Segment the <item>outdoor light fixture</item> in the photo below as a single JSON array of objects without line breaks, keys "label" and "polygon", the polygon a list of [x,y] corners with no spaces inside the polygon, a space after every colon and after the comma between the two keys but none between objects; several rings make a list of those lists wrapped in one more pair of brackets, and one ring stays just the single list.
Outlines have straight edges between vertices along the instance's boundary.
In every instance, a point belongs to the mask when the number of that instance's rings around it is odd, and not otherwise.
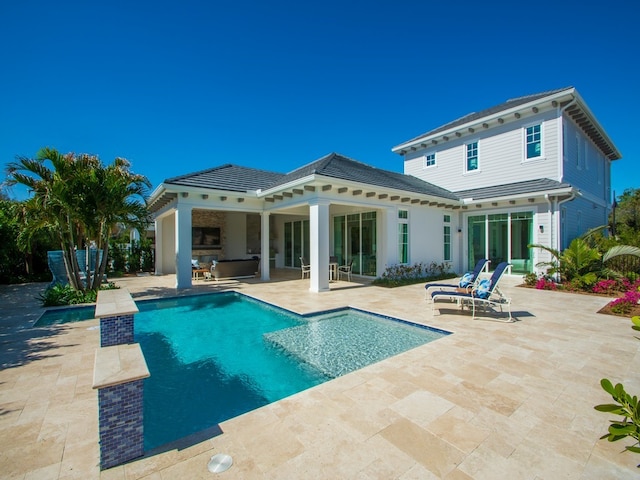
[{"label": "outdoor light fixture", "polygon": [[543,225],[539,225],[539,231],[540,233],[544,233],[544,227]]}]

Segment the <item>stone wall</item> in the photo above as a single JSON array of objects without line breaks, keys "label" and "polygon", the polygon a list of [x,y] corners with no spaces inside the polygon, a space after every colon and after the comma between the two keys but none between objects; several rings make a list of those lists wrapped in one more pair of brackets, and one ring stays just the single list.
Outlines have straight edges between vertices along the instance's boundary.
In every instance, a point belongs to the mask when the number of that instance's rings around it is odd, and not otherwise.
[{"label": "stone wall", "polygon": [[202,263],[212,263],[213,257],[224,258],[224,251],[227,240],[226,223],[226,216],[225,212],[210,210],[194,209],[192,212],[192,227],[220,227],[220,233],[221,248],[205,249],[200,248],[192,250],[192,258],[197,259]]}]

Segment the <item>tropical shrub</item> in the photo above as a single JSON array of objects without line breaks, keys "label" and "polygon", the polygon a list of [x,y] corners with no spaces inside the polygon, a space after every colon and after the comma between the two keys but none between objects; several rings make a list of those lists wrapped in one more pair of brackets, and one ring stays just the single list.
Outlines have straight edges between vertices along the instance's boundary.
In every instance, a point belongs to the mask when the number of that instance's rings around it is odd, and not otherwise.
[{"label": "tropical shrub", "polygon": [[[622,278],[622,274],[616,269],[616,265],[628,265],[635,264],[629,259],[640,259],[640,248],[626,245],[617,245],[610,248],[602,255],[597,245],[608,245],[608,242],[597,242],[592,239],[603,227],[598,227],[573,240],[567,248],[561,252],[547,246],[536,244],[529,245],[530,248],[539,248],[550,253],[552,257],[551,261],[537,263],[536,267],[547,267],[546,275],[555,277],[562,282],[564,288],[568,290],[579,290],[592,289],[600,278]],[[623,263],[615,263],[623,260]]]},{"label": "tropical shrub", "polygon": [[[44,293],[38,297],[43,307],[54,306],[74,305],[86,303],[95,303],[97,298],[97,291],[93,290],[82,291],[74,289],[71,285],[61,285],[57,284],[46,289]],[[100,290],[119,289],[113,282],[107,284],[101,285]]]},{"label": "tropical shrub", "polygon": [[408,265],[398,264],[387,267],[385,271],[380,277],[375,279],[372,284],[379,286],[394,287],[419,283],[441,279],[455,278],[457,274],[450,272],[451,264],[447,262],[440,263],[432,262],[428,264],[420,262],[413,265]]},{"label": "tropical shrub", "polygon": [[524,275],[524,279],[525,285],[529,286],[531,287],[536,286],[538,279],[538,275],[535,273],[531,272]]},{"label": "tropical shrub", "polygon": [[[635,439],[635,444],[625,447],[625,450],[634,453],[640,453],[640,402],[637,396],[632,396],[626,392],[623,385],[619,383],[614,386],[611,381],[605,378],[600,382],[603,389],[609,394],[616,403],[614,404],[603,404],[593,407],[598,411],[622,416],[622,420],[611,420],[608,432],[599,438],[614,442],[629,437]],[[633,324],[632,328],[640,332],[640,316],[636,316],[631,319]]]}]

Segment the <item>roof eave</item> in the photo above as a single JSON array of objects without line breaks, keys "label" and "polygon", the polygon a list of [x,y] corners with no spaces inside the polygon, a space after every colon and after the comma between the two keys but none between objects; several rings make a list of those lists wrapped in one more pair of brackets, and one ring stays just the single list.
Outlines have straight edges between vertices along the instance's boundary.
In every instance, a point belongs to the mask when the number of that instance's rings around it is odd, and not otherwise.
[{"label": "roof eave", "polygon": [[312,174],[291,181],[286,183],[276,185],[276,186],[263,190],[257,190],[256,193],[258,198],[266,197],[271,195],[276,194],[280,191],[289,189],[307,184],[313,182],[316,178],[316,174]]},{"label": "roof eave", "polygon": [[606,132],[595,116],[577,91],[573,92],[575,98],[581,109],[585,112],[589,119],[589,120],[595,127],[608,145],[611,149],[613,153],[613,159],[611,155],[608,158],[613,161],[623,158],[620,152]]},{"label": "roof eave", "polygon": [[481,203],[500,202],[498,201],[518,200],[539,197],[566,195],[569,196],[574,195],[578,195],[578,192],[573,186],[563,187],[563,188],[543,190],[539,191],[515,194],[513,195],[504,195],[479,199],[469,198],[463,198],[462,200],[465,205]]},{"label": "roof eave", "polygon": [[574,87],[522,104],[491,114],[439,132],[429,135],[422,136],[396,146],[390,150],[403,156],[403,151],[419,145],[423,148],[421,144],[446,136],[454,135],[456,131],[464,130],[475,125],[480,125],[515,113],[521,110],[526,110],[538,105],[555,101],[560,102],[560,99],[569,95],[574,96],[578,95]]}]

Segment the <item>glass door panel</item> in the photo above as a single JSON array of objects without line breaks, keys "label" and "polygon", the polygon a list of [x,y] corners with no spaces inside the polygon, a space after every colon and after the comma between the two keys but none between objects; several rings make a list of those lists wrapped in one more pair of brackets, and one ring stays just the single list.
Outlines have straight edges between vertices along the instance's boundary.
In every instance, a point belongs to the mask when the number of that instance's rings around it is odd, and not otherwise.
[{"label": "glass door panel", "polygon": [[489,270],[494,270],[499,263],[508,261],[509,257],[509,244],[508,237],[509,233],[508,226],[508,214],[502,214],[488,215],[489,241],[489,259],[491,262]]},{"label": "glass door panel", "polygon": [[353,258],[352,273],[361,274],[361,255],[360,232],[360,214],[353,214],[351,215],[347,215],[347,229],[346,233],[347,257],[344,262],[349,263]]},{"label": "glass door panel", "polygon": [[521,212],[511,214],[511,255],[512,273],[525,274],[533,271],[531,251],[527,246],[532,243],[533,233],[533,216],[532,212]]},{"label": "glass door panel", "polygon": [[[293,265],[296,267],[300,267],[301,265],[300,257],[303,256],[302,245],[302,221],[297,221],[293,223]],[[307,262],[309,261],[307,258]]]},{"label": "glass door panel", "polygon": [[361,229],[361,249],[362,253],[361,264],[361,275],[376,276],[377,258],[377,241],[376,218],[376,212],[368,212],[362,214]]},{"label": "glass door panel", "polygon": [[345,221],[345,216],[340,216],[338,217],[334,217],[333,222],[334,237],[333,248],[333,252],[332,256],[335,256],[339,265],[344,265],[346,262],[344,247]]},{"label": "glass door panel", "polygon": [[487,258],[486,245],[486,217],[482,215],[480,216],[469,216],[467,220],[468,224],[467,233],[468,231],[468,263],[469,269],[472,269],[480,259]]},{"label": "glass door panel", "polygon": [[294,266],[293,259],[293,252],[292,229],[292,223],[287,221],[284,225],[284,265],[288,267]]}]

